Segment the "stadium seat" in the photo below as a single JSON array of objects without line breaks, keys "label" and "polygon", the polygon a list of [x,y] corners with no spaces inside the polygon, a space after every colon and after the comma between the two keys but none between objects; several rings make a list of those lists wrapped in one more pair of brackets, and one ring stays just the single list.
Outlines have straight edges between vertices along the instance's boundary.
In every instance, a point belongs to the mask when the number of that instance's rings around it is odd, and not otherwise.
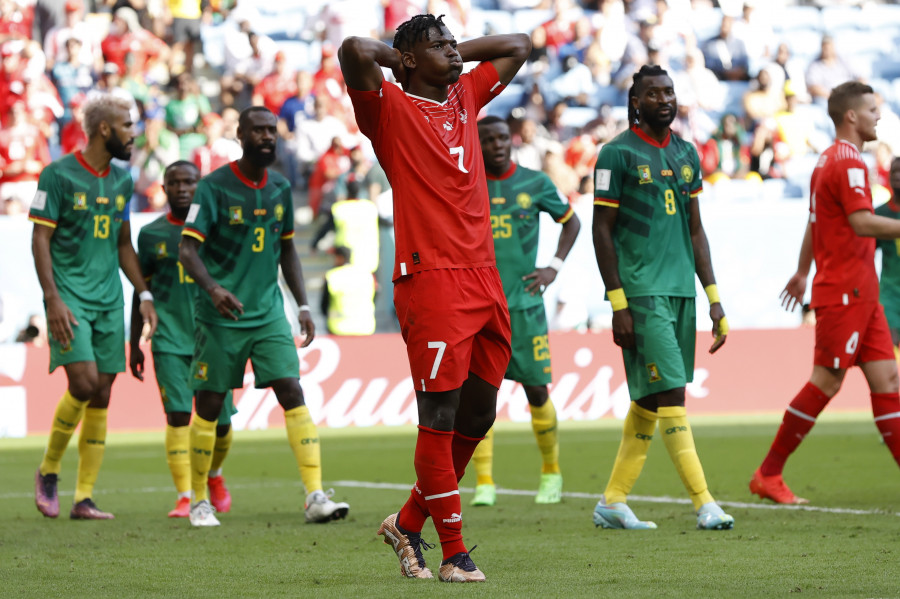
[{"label": "stadium seat", "polygon": [[724,112],[732,112],[738,114],[743,114],[743,98],[750,88],[750,82],[746,81],[722,81],[721,83],[727,90],[725,95],[724,104]]},{"label": "stadium seat", "polygon": [[722,11],[718,8],[706,8],[702,9],[694,9],[692,14],[691,21],[698,44],[702,46],[703,43],[716,36],[719,32],[722,19]]},{"label": "stadium seat", "polygon": [[848,6],[834,5],[836,6],[827,6],[822,9],[822,20],[824,32],[832,33],[844,29],[850,28],[863,29],[868,27],[868,22],[859,8]]},{"label": "stadium seat", "polygon": [[524,103],[525,86],[517,83],[510,83],[499,96],[495,98],[487,105],[486,110],[488,115],[500,117],[505,119],[509,116],[512,109],[520,106]]},{"label": "stadium seat", "polygon": [[788,44],[791,50],[792,55],[807,64],[819,56],[821,48],[822,32],[811,29],[797,29],[783,35],[782,40]]},{"label": "stadium seat", "polygon": [[284,52],[287,64],[290,70],[303,70],[315,72],[320,67],[320,54],[311,52],[310,44],[305,42],[296,40],[280,40],[275,42],[279,50]]},{"label": "stadium seat", "polygon": [[513,15],[513,31],[530,34],[535,29],[542,24],[552,19],[555,13],[551,10],[523,9],[515,11]]},{"label": "stadium seat", "polygon": [[507,34],[515,32],[512,14],[506,11],[494,10],[473,9],[470,13],[469,27],[471,31],[480,35]]},{"label": "stadium seat", "polygon": [[819,32],[823,29],[822,16],[820,10],[814,6],[802,5],[791,5],[785,7],[779,12],[778,17],[772,24],[773,30],[777,33],[782,33],[802,29],[810,30]]},{"label": "stadium seat", "polygon": [[561,124],[572,128],[579,129],[598,116],[597,110],[593,108],[576,106],[575,107],[569,106],[563,113],[560,120]]}]

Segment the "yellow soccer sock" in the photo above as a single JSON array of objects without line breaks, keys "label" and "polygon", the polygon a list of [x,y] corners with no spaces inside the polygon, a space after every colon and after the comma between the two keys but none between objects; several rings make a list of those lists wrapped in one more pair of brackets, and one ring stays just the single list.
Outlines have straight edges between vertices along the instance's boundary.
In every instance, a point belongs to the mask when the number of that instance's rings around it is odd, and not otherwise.
[{"label": "yellow soccer sock", "polygon": [[79,457],[76,487],[74,502],[77,503],[92,496],[93,488],[98,476],[105,452],[105,445],[107,429],[107,409],[86,407],[83,418],[79,438]]},{"label": "yellow soccer sock", "polygon": [[193,501],[197,502],[208,499],[207,486],[207,481],[216,441],[215,431],[217,423],[215,420],[210,421],[202,418],[195,414],[190,425],[190,454],[191,476],[191,486],[193,493]]},{"label": "yellow soccer sock", "polygon": [[47,447],[40,466],[40,471],[42,475],[59,473],[61,460],[73,433],[81,420],[88,402],[78,400],[67,390],[58,403],[55,412]]},{"label": "yellow soccer sock", "polygon": [[708,490],[707,484],[695,446],[691,429],[687,420],[685,406],[672,406],[658,408],[660,431],[669,454],[684,485],[688,492],[696,510],[704,504],[714,500]]},{"label": "yellow soccer sock", "polygon": [[322,489],[321,461],[319,435],[307,407],[304,405],[284,411],[288,440],[296,459],[302,480],[307,494]]},{"label": "yellow soccer sock", "polygon": [[190,452],[191,430],[189,426],[174,427],[168,424],[166,428],[165,443],[167,461],[177,493],[180,495],[189,493],[191,489],[191,467]]},{"label": "yellow soccer sock", "polygon": [[532,427],[542,458],[542,474],[555,474],[560,472],[559,463],[559,451],[557,417],[555,407],[549,397],[542,407],[531,406]]},{"label": "yellow soccer sock", "polygon": [[214,472],[220,470],[225,459],[232,445],[233,433],[233,428],[229,427],[227,434],[223,436],[217,436],[215,442],[213,456],[210,468],[210,470]]},{"label": "yellow soccer sock", "polygon": [[472,462],[477,476],[476,485],[482,485],[487,484],[492,485],[495,483],[492,477],[494,437],[494,428],[492,427],[478,444],[472,456]]},{"label": "yellow soccer sock", "polygon": [[643,468],[656,426],[657,414],[643,408],[632,402],[624,422],[622,439],[616,457],[611,475],[604,493],[607,504],[625,502]]}]

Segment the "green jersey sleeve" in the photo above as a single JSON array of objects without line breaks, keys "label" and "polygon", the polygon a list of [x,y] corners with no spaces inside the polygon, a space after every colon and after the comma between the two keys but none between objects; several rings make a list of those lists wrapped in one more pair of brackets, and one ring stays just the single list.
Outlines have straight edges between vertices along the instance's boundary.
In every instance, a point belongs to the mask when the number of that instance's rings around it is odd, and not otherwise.
[{"label": "green jersey sleeve", "polygon": [[623,189],[625,166],[624,153],[616,145],[608,143],[602,147],[595,165],[594,176],[594,204],[614,207],[618,207]]},{"label": "green jersey sleeve", "polygon": [[63,194],[56,177],[56,169],[48,167],[43,170],[39,178],[38,186],[29,213],[29,218],[34,222],[55,228],[60,216],[60,207]]},{"label": "green jersey sleeve", "polygon": [[557,222],[566,222],[573,212],[567,200],[558,190],[549,177],[542,173],[540,180],[541,184],[541,189],[538,195],[537,202],[539,209],[547,213]]},{"label": "green jersey sleeve", "polygon": [[203,242],[215,227],[217,222],[217,204],[213,188],[206,179],[201,179],[197,186],[185,223],[182,235],[193,237]]}]

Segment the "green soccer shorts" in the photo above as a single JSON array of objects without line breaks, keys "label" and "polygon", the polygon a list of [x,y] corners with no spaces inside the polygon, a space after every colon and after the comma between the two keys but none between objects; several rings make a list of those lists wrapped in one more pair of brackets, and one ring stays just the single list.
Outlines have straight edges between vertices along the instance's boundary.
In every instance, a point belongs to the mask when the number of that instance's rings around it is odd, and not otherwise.
[{"label": "green soccer shorts", "polygon": [[660,296],[627,298],[634,322],[635,349],[623,349],[623,358],[631,400],[637,400],[652,394],[683,387],[693,380],[696,338],[696,310],[694,298]]},{"label": "green soccer shorts", "polygon": [[548,339],[548,327],[544,305],[540,304],[531,308],[510,311],[512,355],[504,378],[512,380],[528,386],[540,386],[549,384],[552,380],[551,363]]},{"label": "green soccer shorts", "polygon": [[221,392],[231,389],[243,387],[244,373],[247,360],[251,361],[257,388],[269,387],[273,381],[285,378],[299,378],[299,361],[289,323],[282,317],[256,327],[235,327],[219,326],[197,321],[195,331],[195,348],[191,368],[191,388],[195,390],[207,390]]},{"label": "green soccer shorts", "polygon": [[[153,352],[153,359],[155,374],[165,414],[181,412],[190,414],[193,410],[193,393],[190,387],[190,378],[192,357],[188,355],[181,355],[162,352]],[[232,416],[238,412],[233,402],[233,393],[229,388],[218,421],[219,426],[230,424]]]},{"label": "green soccer shorts", "polygon": [[70,301],[66,303],[79,325],[70,324],[74,337],[65,348],[50,335],[49,339],[50,355],[49,373],[52,373],[57,367],[84,361],[95,362],[98,372],[110,374],[124,372],[126,368],[124,325],[124,310],[122,306],[108,310],[101,311],[84,309],[76,303]]}]

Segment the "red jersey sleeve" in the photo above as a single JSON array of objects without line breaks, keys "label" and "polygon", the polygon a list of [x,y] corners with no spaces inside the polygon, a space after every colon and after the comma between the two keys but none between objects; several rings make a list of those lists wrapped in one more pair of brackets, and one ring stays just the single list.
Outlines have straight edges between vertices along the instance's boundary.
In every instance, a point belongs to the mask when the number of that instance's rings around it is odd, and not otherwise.
[{"label": "red jersey sleeve", "polygon": [[874,213],[873,202],[868,177],[868,167],[859,157],[841,159],[837,161],[831,174],[836,196],[842,208],[847,215],[860,210],[866,210]]}]

